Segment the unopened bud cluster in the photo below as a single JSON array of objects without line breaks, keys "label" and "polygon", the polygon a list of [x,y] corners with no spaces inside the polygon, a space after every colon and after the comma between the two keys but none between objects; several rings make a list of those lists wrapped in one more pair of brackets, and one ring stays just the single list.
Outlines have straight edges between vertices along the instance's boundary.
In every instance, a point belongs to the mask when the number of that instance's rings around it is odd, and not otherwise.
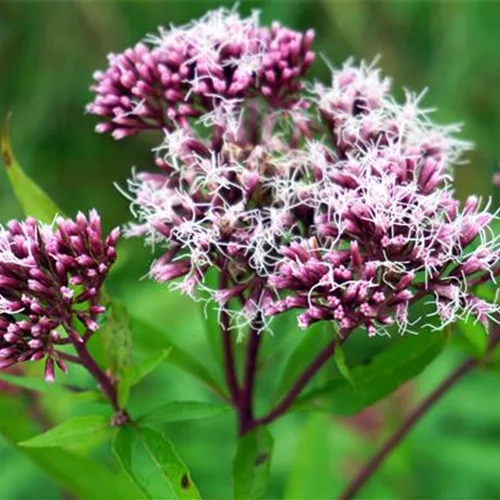
[{"label": "unopened bud cluster", "polygon": [[221,10],[208,13],[202,20],[182,27],[164,30],[120,54],[109,54],[109,69],[95,73],[96,85],[92,87],[98,97],[86,108],[90,112],[106,119],[96,127],[98,132],[110,132],[118,139],[149,129],[172,130],[179,126],[186,126],[188,118],[200,116],[214,109],[225,99],[260,97],[278,107],[291,107],[296,101],[295,94],[302,88],[299,79],[312,63],[315,55],[309,50],[313,39],[312,31],[304,35],[284,28],[276,22],[270,29],[258,27],[257,14],[243,21],[234,13]]},{"label": "unopened bud cluster", "polygon": [[113,230],[107,237],[103,237],[100,219],[95,211],[91,211],[88,218],[81,213],[73,220],[59,218],[52,226],[41,224],[31,217],[22,222],[12,221],[0,231],[0,369],[18,362],[46,358],[46,378],[53,381],[55,363],[65,372],[66,366],[55,349],[56,345],[82,341],[98,328],[97,318],[105,310],[99,300],[100,290],[112,264],[116,258],[115,248],[119,235],[119,229]]}]

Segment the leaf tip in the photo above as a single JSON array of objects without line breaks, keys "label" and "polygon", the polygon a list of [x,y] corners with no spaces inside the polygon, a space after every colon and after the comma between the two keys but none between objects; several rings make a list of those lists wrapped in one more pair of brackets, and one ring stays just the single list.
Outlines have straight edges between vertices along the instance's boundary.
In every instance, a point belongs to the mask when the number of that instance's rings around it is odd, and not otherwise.
[{"label": "leaf tip", "polygon": [[21,441],[17,443],[17,446],[28,448],[28,447],[32,447],[31,443],[31,439],[26,439],[28,440]]}]

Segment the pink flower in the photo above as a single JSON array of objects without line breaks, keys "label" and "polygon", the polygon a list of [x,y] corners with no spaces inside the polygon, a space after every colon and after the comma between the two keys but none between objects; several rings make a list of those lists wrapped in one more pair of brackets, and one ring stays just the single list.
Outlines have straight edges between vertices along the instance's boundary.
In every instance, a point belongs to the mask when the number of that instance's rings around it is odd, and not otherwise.
[{"label": "pink flower", "polygon": [[107,237],[103,238],[100,219],[96,211],[92,210],[88,218],[80,212],[75,220],[57,219],[54,227],[41,225],[31,218],[23,222],[12,221],[0,233],[0,334],[0,368],[24,361],[47,358],[46,379],[53,382],[55,363],[64,371],[65,365],[52,348],[60,341],[58,326],[71,327],[73,318],[79,320],[85,328],[94,331],[97,324],[96,319],[105,309],[98,303],[100,289],[116,257],[115,247],[119,236],[118,229],[113,230]]},{"label": "pink flower", "polygon": [[314,53],[310,50],[314,37],[312,30],[303,34],[281,27],[277,22],[269,29],[260,27],[257,13],[244,20],[233,11],[221,9],[207,13],[202,19],[181,27],[159,28],[159,36],[153,36],[120,54],[108,55],[109,67],[104,71],[97,71],[94,75],[96,82],[90,89],[98,95],[87,107],[87,111],[106,120],[97,125],[96,131],[102,133],[110,132],[117,140],[147,129],[173,130],[177,124],[187,126],[189,119],[211,111],[223,100],[264,97],[274,106],[289,108],[296,104],[302,86],[300,79],[314,61]]},{"label": "pink flower", "polygon": [[421,105],[422,96],[407,91],[401,104],[390,95],[391,81],[373,65],[348,63],[332,73],[331,84],[306,84],[307,71],[315,56],[311,50],[314,32],[298,33],[275,23],[269,28],[259,26],[257,13],[244,20],[233,11],[219,9],[183,27],[164,30],[132,50],[110,58],[110,68],[98,76],[97,97],[89,110],[108,118],[101,129],[124,137],[145,128],[163,129],[164,141],[155,148],[157,171],[139,173],[129,182],[127,193],[136,221],[127,227],[127,234],[144,237],[149,245],[162,248],[164,253],[152,266],[151,277],[161,281],[184,280],[174,285],[190,295],[203,286],[207,270],[215,266],[227,279],[219,292],[210,292],[222,311],[234,294],[241,303],[238,319],[278,314],[292,308],[302,310],[297,319],[302,327],[327,319],[345,330],[363,325],[370,336],[383,331],[395,321],[402,332],[407,329],[413,301],[426,298],[443,324],[474,313],[484,321],[499,309],[494,303],[474,303],[474,284],[494,281],[499,272],[499,244],[490,227],[494,217],[476,197],[471,197],[461,206],[453,192],[453,168],[471,144],[455,137],[461,127],[436,125]]}]

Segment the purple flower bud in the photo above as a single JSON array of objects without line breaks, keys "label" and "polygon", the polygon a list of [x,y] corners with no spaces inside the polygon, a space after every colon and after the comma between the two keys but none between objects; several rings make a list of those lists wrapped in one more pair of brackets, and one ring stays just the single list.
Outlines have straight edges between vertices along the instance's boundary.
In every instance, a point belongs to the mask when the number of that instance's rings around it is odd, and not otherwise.
[{"label": "purple flower bud", "polygon": [[3,348],[1,349],[0,350],[0,360],[4,360],[11,357],[16,351],[12,348]]},{"label": "purple flower bud", "polygon": [[94,73],[95,84],[90,87],[98,95],[87,107],[88,112],[109,119],[96,127],[99,133],[110,132],[115,139],[121,139],[145,129],[172,129],[177,124],[185,123],[187,118],[200,116],[200,107],[209,113],[217,103],[228,98],[239,98],[257,92],[270,99],[275,106],[291,107],[298,101],[297,91],[301,89],[300,77],[307,71],[314,59],[314,53],[310,50],[315,35],[310,31],[303,35],[282,27],[270,30],[259,27],[257,14],[248,19],[241,19],[233,13],[221,9],[210,13],[201,20],[179,29],[162,30],[157,42],[153,42],[151,47],[144,44],[138,44],[121,54],[109,54],[109,68]]},{"label": "purple flower bud", "polygon": [[216,291],[214,297],[216,301],[220,305],[225,305],[230,300],[243,292],[247,286],[245,283],[244,285],[240,285],[229,289],[220,289]]},{"label": "purple flower bud", "polygon": [[54,359],[51,357],[47,357],[45,365],[45,381],[48,383],[54,383],[55,379],[55,375],[54,370],[55,366],[54,363]]},{"label": "purple flower bud", "polygon": [[[401,104],[389,95],[391,82],[372,64],[349,62],[333,72],[331,85],[316,84],[304,93],[304,76],[313,60],[313,32],[299,33],[275,23],[270,28],[259,27],[257,14],[245,20],[223,8],[181,28],[164,29],[150,42],[110,56],[107,70],[95,74],[95,100],[87,108],[105,123],[98,128],[119,138],[147,129],[163,132],[165,141],[155,150],[158,171],[135,174],[128,187],[136,222],[127,228],[127,235],[144,237],[147,243],[166,252],[152,264],[151,277],[163,282],[185,277],[176,287],[192,295],[207,269],[215,266],[226,274],[227,284],[211,293],[221,307],[244,291],[245,306],[232,314],[247,322],[260,315],[275,315],[293,308],[304,309],[298,320],[303,329],[316,321],[334,321],[343,331],[362,325],[371,337],[395,321],[402,332],[407,328],[409,304],[420,298],[432,299],[443,319],[452,320],[482,306],[468,299],[470,274],[483,281],[498,274],[498,244],[490,235],[491,217],[473,196],[461,207],[451,187],[453,165],[470,145],[451,136],[452,128],[435,125],[419,105],[421,96],[408,92]],[[103,242],[97,215],[60,224],[60,237],[49,252],[57,262],[58,286],[82,286],[84,290],[72,301],[92,301],[116,256],[117,231]],[[31,242],[16,246],[16,258],[38,258]],[[26,275],[4,275],[24,287]],[[35,275],[29,277],[47,288],[51,285]],[[467,245],[478,242],[474,250]]]},{"label": "purple flower bud", "polygon": [[153,278],[159,281],[168,281],[184,275],[190,271],[191,265],[188,260],[184,260],[171,263],[172,262],[166,262],[162,259],[158,259],[153,265],[151,269],[151,274]]},{"label": "purple flower bud", "polygon": [[312,317],[310,316],[308,312],[307,312],[300,314],[298,317],[298,327],[304,330],[308,328],[314,321]]},{"label": "purple flower bud", "polygon": [[486,213],[482,213],[475,216],[470,216],[465,220],[461,230],[460,239],[460,244],[464,247],[473,241],[478,235],[483,228],[489,224],[492,218],[490,214]]},{"label": "purple flower bud", "polygon": [[360,251],[359,246],[357,241],[353,241],[352,240],[350,249],[351,251],[351,261],[354,269],[356,270],[360,270],[362,265],[362,259],[363,261]]},{"label": "purple flower bud", "polygon": [[477,196],[472,195],[467,198],[464,204],[464,214],[469,214],[474,212],[478,208],[479,200]]},{"label": "purple flower bud", "polygon": [[461,272],[466,275],[473,274],[480,270],[483,270],[485,267],[484,263],[480,260],[474,257],[471,257],[457,268],[459,272]]},{"label": "purple flower bud", "polygon": [[407,289],[413,281],[415,279],[415,275],[413,272],[409,272],[409,273],[401,277],[395,288],[396,291],[402,291]]},{"label": "purple flower bud", "polygon": [[55,360],[57,365],[61,371],[65,374],[67,374],[68,373],[68,369],[66,363],[59,357],[58,356]]},{"label": "purple flower bud", "polygon": [[410,301],[413,298],[414,294],[409,290],[403,290],[394,295],[394,296],[389,302],[390,305],[397,305],[401,303]]},{"label": "purple flower bud", "polygon": [[90,315],[99,315],[105,312],[105,307],[101,305],[94,305],[89,308]]}]

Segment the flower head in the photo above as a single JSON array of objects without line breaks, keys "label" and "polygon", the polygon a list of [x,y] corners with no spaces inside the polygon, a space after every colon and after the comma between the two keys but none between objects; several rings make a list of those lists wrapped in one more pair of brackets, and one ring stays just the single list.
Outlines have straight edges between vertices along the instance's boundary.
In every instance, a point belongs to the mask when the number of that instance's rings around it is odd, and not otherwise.
[{"label": "flower head", "polygon": [[74,220],[58,218],[54,227],[39,224],[36,220],[29,218],[23,222],[11,221],[0,233],[0,367],[5,367],[22,361],[46,358],[46,378],[53,381],[55,361],[64,371],[66,366],[53,347],[61,342],[61,326],[80,340],[73,321],[77,319],[86,332],[92,332],[98,327],[96,319],[105,310],[99,302],[99,295],[103,282],[116,258],[115,248],[119,235],[118,229],[114,230],[104,239],[99,217],[95,211],[91,211],[88,218],[80,212]]},{"label": "flower head", "polygon": [[440,127],[431,122],[428,111],[418,108],[418,99],[408,92],[404,104],[399,104],[388,95],[390,81],[380,75],[379,70],[362,64],[358,69],[349,64],[333,74],[331,87],[316,85],[314,90],[323,123],[331,133],[331,142],[316,146],[316,166],[321,172],[309,202],[314,212],[315,235],[313,247],[303,238],[282,249],[283,261],[268,282],[277,288],[288,292],[286,298],[278,300],[270,310],[272,314],[294,307],[306,308],[306,312],[299,316],[301,325],[305,327],[320,319],[334,319],[344,331],[363,324],[370,335],[385,330],[384,326],[396,321],[404,331],[408,323],[408,304],[419,298],[431,299],[442,325],[473,314],[482,322],[500,309],[495,303],[479,302],[474,295],[473,283],[494,280],[498,272],[499,242],[488,228],[493,216],[482,208],[477,197],[470,197],[462,208],[454,197],[451,185],[453,167],[469,144],[452,136],[458,127]]},{"label": "flower head", "polygon": [[461,205],[454,196],[452,184],[454,167],[471,144],[456,137],[459,125],[439,126],[430,119],[431,110],[420,107],[423,96],[407,91],[402,104],[390,96],[391,80],[373,65],[348,63],[333,72],[330,85],[305,83],[306,72],[313,60],[313,32],[298,33],[275,23],[269,28],[259,26],[257,13],[244,20],[233,11],[219,9],[183,27],[163,30],[135,49],[110,58],[108,71],[98,74],[97,97],[88,109],[111,120],[98,126],[120,138],[146,128],[162,128],[165,140],[155,149],[158,171],[137,173],[129,183],[127,192],[136,221],[128,226],[127,234],[143,236],[148,244],[164,250],[151,267],[151,276],[161,282],[184,278],[177,286],[190,295],[203,288],[206,272],[215,266],[224,277],[219,289],[210,291],[219,308],[233,313],[235,321],[250,322],[294,308],[303,309],[298,321],[303,328],[318,320],[331,320],[345,331],[363,325],[371,336],[395,322],[403,332],[409,327],[409,305],[419,299],[431,301],[442,325],[473,313],[483,323],[498,311],[498,305],[476,299],[473,285],[494,280],[498,272],[499,245],[489,226],[495,216],[474,196]]},{"label": "flower head", "polygon": [[211,111],[223,100],[232,99],[264,98],[276,106],[291,107],[297,102],[297,92],[301,89],[300,78],[314,61],[314,53],[310,50],[314,35],[312,31],[302,34],[283,27],[276,23],[269,29],[259,27],[258,12],[254,12],[249,18],[243,19],[234,10],[220,9],[208,13],[201,19],[180,27],[159,28],[159,35],[148,37],[142,42],[120,54],[108,55],[109,67],[94,74],[96,82],[91,88],[97,95],[94,101],[87,106],[87,111],[106,119],[95,128],[99,132],[111,132],[114,138],[119,139],[147,129],[172,130],[178,125],[187,126],[188,120]]}]

